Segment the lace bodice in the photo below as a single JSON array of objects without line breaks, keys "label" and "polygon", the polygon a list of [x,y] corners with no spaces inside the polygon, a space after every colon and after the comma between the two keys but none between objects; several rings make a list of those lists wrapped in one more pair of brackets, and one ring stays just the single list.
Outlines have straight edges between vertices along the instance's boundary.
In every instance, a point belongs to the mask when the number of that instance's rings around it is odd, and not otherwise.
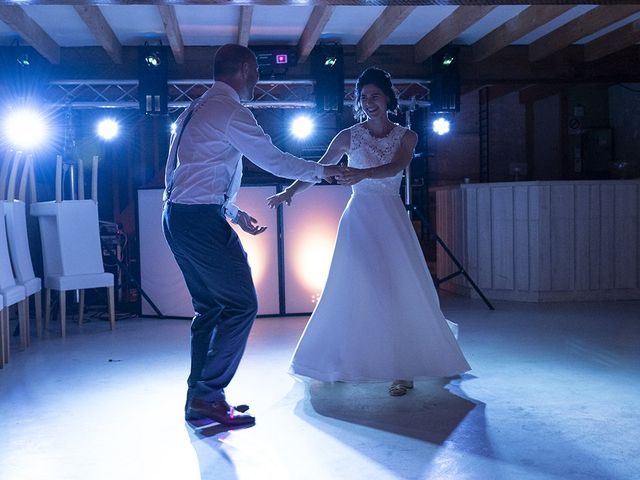
[{"label": "lace bodice", "polygon": [[[380,138],[373,137],[365,126],[361,123],[351,127],[351,139],[348,165],[357,168],[365,168],[374,167],[390,163],[399,145],[400,141],[407,129],[403,127],[396,125],[387,136]],[[353,193],[394,194],[399,194],[400,186],[403,172],[401,171],[392,177],[377,179],[366,179],[352,186]]]}]

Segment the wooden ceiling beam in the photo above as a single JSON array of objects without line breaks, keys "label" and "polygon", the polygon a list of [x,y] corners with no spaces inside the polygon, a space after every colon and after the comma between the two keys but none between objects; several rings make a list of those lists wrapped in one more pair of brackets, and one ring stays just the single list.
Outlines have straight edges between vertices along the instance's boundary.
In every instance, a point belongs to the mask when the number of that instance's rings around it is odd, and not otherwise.
[{"label": "wooden ceiling beam", "polygon": [[237,43],[244,46],[248,46],[252,21],[253,12],[254,6],[240,6],[240,16],[238,30],[238,34]]},{"label": "wooden ceiling beam", "polygon": [[0,6],[0,20],[6,24],[39,53],[52,64],[60,64],[61,51],[60,47],[20,6],[12,5]]},{"label": "wooden ceiling beam", "polygon": [[573,5],[547,5],[543,6],[530,6],[524,10],[519,14],[506,22],[482,38],[472,45],[472,53],[473,61],[480,61],[485,59],[500,50],[504,48],[541,26],[574,7]]},{"label": "wooden ceiling beam", "polygon": [[356,60],[359,64],[365,62],[378,48],[386,39],[413,11],[417,7],[413,6],[387,6],[376,20],[367,31],[358,43],[356,47]]},{"label": "wooden ceiling beam", "polygon": [[531,103],[560,93],[566,90],[570,84],[565,83],[563,84],[535,84],[522,89],[519,93],[519,100],[521,104]]},{"label": "wooden ceiling beam", "polygon": [[[510,0],[373,0],[312,0],[304,5],[342,5],[346,6],[399,5],[405,5],[410,4],[415,6],[426,5],[465,5],[470,6],[493,5],[511,5],[524,2],[528,5],[549,5],[551,0],[527,0],[526,2]],[[20,5],[124,5],[165,5],[169,6],[184,5],[230,5],[230,0],[19,0]],[[552,4],[561,5],[579,5],[587,3],[593,5],[628,5],[637,4],[639,0],[588,0],[553,0]],[[244,5],[257,5],[272,6],[276,5],[289,6],[301,5],[300,1],[292,0],[237,0],[232,3],[237,6]],[[0,0],[0,5],[15,5],[18,0]]]},{"label": "wooden ceiling beam", "polygon": [[637,20],[600,37],[584,45],[584,61],[588,62],[596,60],[618,51],[639,43],[640,43],[640,20]]},{"label": "wooden ceiling beam", "polygon": [[122,46],[106,19],[102,13],[99,7],[88,5],[74,5],[74,8],[85,23],[98,42],[104,48],[115,64],[122,64]]},{"label": "wooden ceiling beam", "polygon": [[599,6],[587,12],[532,43],[529,47],[529,60],[533,62],[541,60],[581,39],[590,35],[614,23],[624,19],[631,15],[640,11],[640,5],[617,5],[615,6]]},{"label": "wooden ceiling beam", "polygon": [[312,12],[298,43],[298,62],[301,63],[305,62],[319,39],[326,25],[330,19],[335,9],[335,6],[323,5],[314,7]]},{"label": "wooden ceiling beam", "polygon": [[455,10],[431,31],[422,38],[415,46],[415,62],[420,63],[424,61],[455,39],[463,32],[490,12],[496,7],[493,6],[461,6]]},{"label": "wooden ceiling beam", "polygon": [[174,59],[177,64],[184,64],[184,42],[180,30],[174,6],[172,5],[158,5],[159,11],[171,49],[173,53]]},{"label": "wooden ceiling beam", "polygon": [[519,83],[497,83],[495,84],[462,84],[460,90],[460,94],[463,95],[474,93],[483,88],[488,88],[489,96],[489,101],[492,101],[510,94],[513,93],[518,92],[528,86],[527,84]]},{"label": "wooden ceiling beam", "polygon": [[489,87],[489,100],[493,101],[513,93],[521,91],[525,86],[521,84],[496,84]]}]

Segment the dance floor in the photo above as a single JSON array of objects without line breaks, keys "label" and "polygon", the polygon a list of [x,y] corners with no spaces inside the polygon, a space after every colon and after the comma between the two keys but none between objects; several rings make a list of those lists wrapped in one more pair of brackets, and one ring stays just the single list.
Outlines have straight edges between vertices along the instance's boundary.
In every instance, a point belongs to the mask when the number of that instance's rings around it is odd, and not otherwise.
[{"label": "dance floor", "polygon": [[307,318],[258,318],[236,378],[226,393],[232,403],[250,403],[258,424],[243,430],[221,432],[215,428],[194,429],[183,421],[183,405],[188,364],[189,326],[186,320],[126,319],[111,333],[107,322],[95,320],[81,327],[68,321],[67,339],[58,338],[54,323],[50,332],[24,352],[13,349],[11,361],[0,373],[0,480],[166,480],[449,479],[563,479],[640,479],[640,302],[537,304],[496,302],[497,311],[489,311],[481,301],[448,296],[442,300],[446,316],[460,325],[460,343],[474,370],[458,379],[420,381],[406,397],[388,397],[386,384],[327,384],[298,381],[287,374],[288,361]]}]

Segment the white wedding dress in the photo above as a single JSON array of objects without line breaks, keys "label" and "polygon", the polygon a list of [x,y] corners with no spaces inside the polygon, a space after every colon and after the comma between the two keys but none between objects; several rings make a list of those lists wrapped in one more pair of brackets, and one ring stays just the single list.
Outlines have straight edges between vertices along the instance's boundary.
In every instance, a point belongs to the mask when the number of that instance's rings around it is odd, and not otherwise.
[{"label": "white wedding dress", "polygon": [[[402,172],[395,176],[382,179],[367,179],[353,185],[353,193],[340,220],[334,252],[326,284],[316,307],[298,344],[291,363],[291,373],[325,381],[369,382],[376,381],[411,380],[422,377],[445,377],[459,374],[470,369],[453,333],[454,324],[449,325],[440,309],[439,301],[419,243],[399,194]],[[390,163],[406,129],[398,125],[384,138],[374,138],[362,124],[356,124],[351,130],[349,166],[364,168]]]}]

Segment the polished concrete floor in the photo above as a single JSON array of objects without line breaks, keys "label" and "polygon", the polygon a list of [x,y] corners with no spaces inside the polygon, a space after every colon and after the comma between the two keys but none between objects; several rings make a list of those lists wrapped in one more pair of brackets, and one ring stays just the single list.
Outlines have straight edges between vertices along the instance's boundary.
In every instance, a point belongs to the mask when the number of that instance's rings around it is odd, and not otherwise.
[{"label": "polished concrete floor", "polygon": [[59,480],[324,479],[490,479],[640,479],[640,302],[560,304],[525,304],[498,302],[493,313],[479,301],[452,297],[442,300],[446,316],[460,324],[460,342],[474,370],[449,384],[437,379],[421,382],[405,397],[389,398],[385,385],[303,383],[287,375],[288,360],[307,319],[301,317],[257,319],[247,351],[228,396],[233,403],[250,403],[258,423],[252,428],[221,433],[214,428],[193,429],[182,418],[185,377],[188,366],[188,321],[181,320],[131,319],[121,321],[113,333],[106,322],[96,320],[81,327],[70,325],[64,341],[52,331],[24,352],[14,351],[11,361],[0,373],[0,480]]}]

